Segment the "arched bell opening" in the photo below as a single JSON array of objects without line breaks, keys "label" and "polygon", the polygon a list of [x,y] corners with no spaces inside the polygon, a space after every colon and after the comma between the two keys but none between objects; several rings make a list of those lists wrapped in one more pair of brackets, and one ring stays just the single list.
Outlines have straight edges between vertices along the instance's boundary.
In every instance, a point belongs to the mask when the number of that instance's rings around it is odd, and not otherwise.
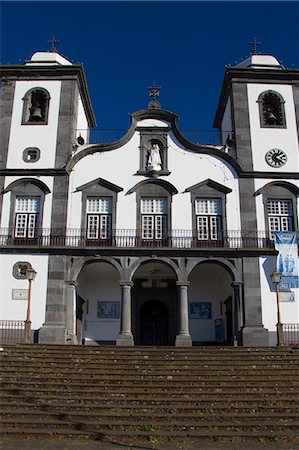
[{"label": "arched bell opening", "polygon": [[176,274],[173,269],[165,263],[160,261],[149,261],[142,264],[136,271],[133,278],[132,299],[132,328],[135,345],[171,346],[175,344],[175,339],[178,327],[178,307],[177,278]]},{"label": "arched bell opening", "polygon": [[121,295],[120,279],[118,270],[111,264],[104,261],[98,261],[90,263],[86,263],[83,267],[77,279],[77,309],[76,307],[77,334],[81,335],[83,342],[87,345],[103,344],[108,345],[114,345],[118,335],[120,327]]}]

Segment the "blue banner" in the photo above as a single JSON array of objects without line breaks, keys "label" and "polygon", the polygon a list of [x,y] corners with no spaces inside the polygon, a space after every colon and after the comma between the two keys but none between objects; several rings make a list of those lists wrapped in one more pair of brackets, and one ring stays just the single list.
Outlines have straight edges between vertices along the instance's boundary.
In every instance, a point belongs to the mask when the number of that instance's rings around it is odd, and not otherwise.
[{"label": "blue banner", "polygon": [[277,259],[277,263],[276,268],[277,272],[281,272],[281,280],[279,286],[280,289],[299,288],[298,273],[298,249],[296,232],[274,232],[275,249],[279,252]]}]

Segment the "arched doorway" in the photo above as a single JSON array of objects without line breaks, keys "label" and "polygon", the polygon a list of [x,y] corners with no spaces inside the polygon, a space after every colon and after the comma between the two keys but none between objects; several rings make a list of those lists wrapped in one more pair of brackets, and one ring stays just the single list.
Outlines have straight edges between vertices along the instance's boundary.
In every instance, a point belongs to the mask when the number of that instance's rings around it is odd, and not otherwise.
[{"label": "arched doorway", "polygon": [[164,346],[169,344],[168,337],[168,323],[169,317],[168,310],[166,306],[162,301],[158,300],[151,300],[144,303],[141,309],[140,314],[140,337],[141,345],[154,345],[159,346],[164,345]]},{"label": "arched doorway", "polygon": [[159,260],[148,260],[141,264],[135,272],[133,277],[132,300],[132,328],[135,345],[162,345],[171,346],[175,344],[175,340],[178,330],[178,297],[177,278],[176,274],[171,266],[163,261]]}]

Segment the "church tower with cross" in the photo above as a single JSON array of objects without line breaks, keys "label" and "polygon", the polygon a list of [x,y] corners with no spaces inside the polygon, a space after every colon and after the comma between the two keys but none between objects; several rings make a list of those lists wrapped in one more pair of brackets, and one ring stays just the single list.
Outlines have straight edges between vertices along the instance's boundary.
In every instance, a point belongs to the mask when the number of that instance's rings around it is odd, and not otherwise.
[{"label": "church tower with cross", "polygon": [[[298,185],[299,69],[286,69],[274,56],[257,54],[258,41],[254,38],[250,57],[233,67],[226,68],[212,132],[208,135],[199,130],[183,131],[179,129],[177,115],[160,106],[160,87],[155,83],[148,87],[150,100],[147,106],[131,114],[129,127],[122,135],[108,142],[101,130],[95,130],[96,123],[82,66],[73,64],[56,51],[57,39],[51,38],[51,52],[38,52],[22,65],[2,66],[1,107],[0,237],[1,301],[0,334],[23,325],[27,307],[31,301],[31,340],[41,343],[125,345],[162,345],[187,347],[193,345],[233,345],[254,346],[273,345],[277,343],[275,288],[271,280],[278,254],[274,244],[274,232],[298,233]],[[280,286],[280,314],[284,326],[299,326],[298,264],[290,252],[281,268],[289,273]],[[37,276],[28,291],[28,275],[33,268]]]}]

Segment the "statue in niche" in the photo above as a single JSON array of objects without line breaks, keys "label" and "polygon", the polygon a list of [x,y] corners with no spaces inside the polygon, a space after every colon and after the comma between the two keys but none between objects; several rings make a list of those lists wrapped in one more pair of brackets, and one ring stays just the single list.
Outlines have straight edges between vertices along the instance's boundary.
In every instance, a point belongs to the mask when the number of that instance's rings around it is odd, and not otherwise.
[{"label": "statue in niche", "polygon": [[147,163],[147,170],[154,171],[160,171],[162,168],[162,163],[161,159],[160,150],[158,144],[152,144],[150,149],[149,151],[149,155]]}]

